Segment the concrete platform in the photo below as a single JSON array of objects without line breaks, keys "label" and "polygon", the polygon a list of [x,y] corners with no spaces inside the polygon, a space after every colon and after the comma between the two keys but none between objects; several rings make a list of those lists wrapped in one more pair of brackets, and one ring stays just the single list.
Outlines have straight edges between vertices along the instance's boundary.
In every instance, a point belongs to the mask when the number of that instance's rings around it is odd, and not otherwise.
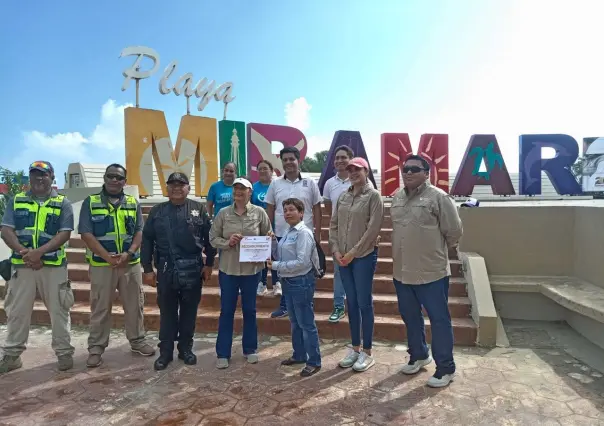
[{"label": "concrete platform", "polygon": [[[602,373],[571,354],[579,346],[583,352],[592,350],[592,359],[603,359],[601,352],[581,345],[579,335],[570,340],[565,337],[574,332],[563,324],[541,328],[525,321],[505,326],[513,347],[490,350],[478,348],[456,348],[457,378],[449,388],[436,390],[425,387],[425,382],[434,371],[433,364],[416,376],[408,377],[398,372],[407,361],[406,345],[376,342],[374,350],[377,364],[364,374],[338,368],[336,363],[345,353],[346,340],[322,341],[323,370],[310,379],[300,379],[297,368],[280,367],[279,362],[291,353],[288,339],[266,336],[262,337],[260,347],[260,363],[248,365],[241,355],[240,337],[236,337],[231,368],[219,371],[215,369],[215,334],[199,335],[195,347],[199,364],[190,368],[175,360],[165,372],[155,373],[152,368],[153,359],[132,355],[122,331],[114,331],[102,366],[96,369],[85,368],[87,334],[85,329],[73,330],[73,343],[76,348],[75,366],[72,372],[57,372],[55,358],[50,347],[51,336],[49,328],[36,328],[31,331],[28,350],[23,354],[24,368],[0,377],[0,425],[247,425],[532,425],[604,425],[604,379]],[[5,339],[5,326],[0,326],[0,342]]]}]

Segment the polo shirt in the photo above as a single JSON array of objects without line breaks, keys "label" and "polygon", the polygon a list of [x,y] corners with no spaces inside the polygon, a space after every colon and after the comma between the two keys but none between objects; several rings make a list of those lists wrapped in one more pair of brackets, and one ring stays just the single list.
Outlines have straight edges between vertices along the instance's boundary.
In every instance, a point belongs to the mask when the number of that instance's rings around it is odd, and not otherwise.
[{"label": "polo shirt", "polygon": [[312,208],[317,204],[321,203],[322,200],[318,186],[314,180],[307,178],[303,178],[299,177],[293,181],[288,180],[285,176],[275,179],[271,183],[265,198],[265,203],[275,205],[275,228],[274,232],[277,237],[282,237],[286,234],[290,227],[285,220],[282,202],[289,198],[296,198],[302,201],[305,209],[303,220],[307,227],[312,230],[314,229]]},{"label": "polo shirt", "polygon": [[233,202],[233,187],[227,185],[221,180],[220,180],[211,185],[207,196],[207,200],[214,202],[214,217],[216,217],[220,210],[226,207],[231,205]]},{"label": "polo shirt", "polygon": [[341,194],[347,191],[351,184],[349,177],[343,180],[339,178],[337,174],[332,177],[326,181],[323,192],[323,197],[324,201],[329,201],[332,205],[332,216],[335,215],[337,202]]}]

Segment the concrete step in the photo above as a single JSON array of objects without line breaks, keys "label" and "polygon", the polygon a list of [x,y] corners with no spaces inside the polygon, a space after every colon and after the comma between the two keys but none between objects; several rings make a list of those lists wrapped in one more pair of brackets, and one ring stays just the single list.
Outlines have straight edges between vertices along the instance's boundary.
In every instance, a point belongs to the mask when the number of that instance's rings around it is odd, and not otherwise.
[{"label": "concrete step", "polygon": [[[378,255],[385,258],[392,258],[392,242],[388,242],[380,241]],[[85,245],[83,241],[79,238],[71,238],[69,244],[69,248],[76,248],[85,249]],[[324,239],[326,240],[321,241],[321,246],[326,255],[326,256],[330,256],[331,250],[328,239]],[[458,257],[456,249],[450,249],[449,252],[449,258],[455,261]],[[74,257],[69,261],[78,262],[85,262],[85,255],[84,254]],[[83,258],[84,260],[78,260]]]},{"label": "concrete step", "polygon": [[[77,248],[67,248],[67,257],[69,265],[78,264],[85,264],[85,250]],[[384,274],[392,276],[393,264],[392,258],[378,257],[375,274],[380,275]],[[450,261],[451,271],[452,277],[462,277],[463,275],[460,261],[454,259]],[[333,258],[330,256],[326,256],[327,273],[333,273]],[[84,281],[87,279],[73,279],[76,281]]]},{"label": "concrete step", "polygon": [[[375,315],[374,338],[379,340],[396,341],[406,340],[406,327],[399,316],[389,315]],[[288,318],[270,319],[270,310],[264,310],[258,309],[257,314],[258,333],[272,335],[290,336],[291,326]],[[328,322],[329,314],[317,313],[315,319],[322,339],[349,338],[350,334],[347,316],[338,323],[334,324]],[[453,328],[456,345],[474,346],[476,341],[477,331],[477,326],[471,318],[452,318]],[[217,332],[218,326],[219,310],[206,308],[201,308],[198,314],[197,321],[197,332]],[[72,325],[83,326],[89,324],[90,308],[88,304],[80,302],[75,304],[71,311]],[[34,305],[32,317],[32,325],[50,325],[50,318],[43,303],[36,301]],[[147,330],[159,330],[159,308],[148,306],[145,309],[145,326]],[[124,315],[122,307],[117,305],[113,307],[112,328],[124,328]],[[235,322],[234,331],[239,334],[242,330],[242,316],[239,309],[235,315]],[[6,323],[6,314],[4,310],[4,301],[0,301],[0,322]],[[425,318],[427,340],[431,340],[431,328],[429,320]]]},{"label": "concrete step", "polygon": [[[373,294],[395,294],[395,289],[391,276],[380,274],[375,274],[373,282]],[[88,264],[74,264],[72,263],[68,265],[68,273],[69,279],[73,282],[89,282],[88,273]],[[449,291],[449,296],[454,297],[463,297],[467,296],[466,280],[462,277],[451,277]],[[333,291],[333,273],[328,273],[322,278],[317,280],[316,287],[317,291]],[[204,283],[204,286],[218,287],[218,271],[215,267],[211,278],[208,282]],[[272,289],[272,283],[271,276],[269,273],[268,278],[268,286]]]},{"label": "concrete step", "polygon": [[[398,304],[396,294],[384,294],[374,293],[373,297],[374,301],[374,310],[376,314],[392,315],[394,316],[398,315]],[[333,308],[333,291],[316,290],[314,298],[314,308],[316,313],[321,313],[330,314]],[[470,316],[470,298],[454,296],[449,298],[449,308],[451,316],[461,318]],[[200,306],[204,308],[216,308],[220,306],[220,301],[219,290],[217,286],[212,286],[204,285]],[[89,303],[90,299],[90,283],[86,282],[72,282],[71,284],[76,302]],[[257,296],[257,309],[262,310],[275,310],[279,302],[278,298],[271,295],[269,296]],[[145,298],[145,306],[157,306],[157,292],[155,288],[147,286],[143,286]],[[118,292],[115,292],[114,301],[117,305],[121,305]],[[5,284],[0,282],[0,294],[6,293],[4,290]]]}]

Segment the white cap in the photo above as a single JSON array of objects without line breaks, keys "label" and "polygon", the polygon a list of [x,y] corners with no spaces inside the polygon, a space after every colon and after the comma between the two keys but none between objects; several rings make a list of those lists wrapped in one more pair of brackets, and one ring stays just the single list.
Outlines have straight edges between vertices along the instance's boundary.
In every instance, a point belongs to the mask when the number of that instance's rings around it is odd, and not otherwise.
[{"label": "white cap", "polygon": [[250,181],[244,178],[236,178],[233,183],[233,187],[236,184],[240,184],[250,189],[254,188],[253,187]]}]

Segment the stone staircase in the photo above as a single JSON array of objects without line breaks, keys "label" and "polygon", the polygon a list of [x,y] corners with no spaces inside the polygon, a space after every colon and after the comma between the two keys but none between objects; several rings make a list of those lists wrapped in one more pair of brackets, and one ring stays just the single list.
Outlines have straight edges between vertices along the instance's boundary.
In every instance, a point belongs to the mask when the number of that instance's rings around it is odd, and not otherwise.
[{"label": "stone staircase", "polygon": [[[378,261],[373,286],[375,318],[375,339],[398,341],[406,340],[406,329],[398,313],[397,300],[392,280],[392,225],[388,206],[385,211],[386,216],[382,227]],[[452,274],[449,292],[449,307],[452,318],[456,345],[474,345],[477,337],[477,326],[470,316],[471,304],[467,294],[466,282],[463,276],[461,264],[456,253],[450,253]],[[90,316],[88,266],[85,262],[85,246],[80,238],[72,238],[69,243],[68,254],[68,267],[76,302],[71,312],[73,325],[87,325]],[[345,338],[349,336],[347,316],[335,325],[327,321],[333,307],[333,260],[327,256],[327,274],[316,282],[315,307],[316,320],[321,338]],[[197,322],[197,332],[217,332],[220,309],[217,262],[211,281],[204,284]],[[258,328],[260,333],[272,335],[290,335],[290,324],[288,318],[274,319],[270,318],[270,314],[278,305],[278,297],[257,297],[257,308]],[[159,309],[156,302],[156,289],[145,285],[145,321],[147,330],[157,330],[159,326]],[[42,301],[36,300],[32,317],[32,324],[49,324],[50,319]],[[123,328],[124,320],[123,310],[116,292],[115,302],[113,309],[113,327]],[[321,238],[324,250],[328,253],[328,217],[324,215]],[[242,332],[242,318],[240,312],[235,319],[235,332]],[[0,301],[0,322],[6,322],[6,317],[2,301]],[[152,206],[144,204],[143,212],[145,217]],[[5,292],[5,283],[0,281],[0,295]],[[430,339],[430,324],[426,316],[427,335]]]}]

